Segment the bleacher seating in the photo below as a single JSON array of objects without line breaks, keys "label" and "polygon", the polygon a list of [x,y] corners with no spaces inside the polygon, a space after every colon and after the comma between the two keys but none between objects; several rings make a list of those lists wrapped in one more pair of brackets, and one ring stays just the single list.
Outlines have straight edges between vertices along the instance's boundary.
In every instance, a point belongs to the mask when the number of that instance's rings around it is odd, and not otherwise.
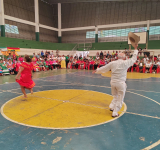
[{"label": "bleacher seating", "polygon": [[75,44],[71,43],[54,43],[44,42],[40,42],[28,40],[19,39],[11,38],[4,37],[0,37],[0,47],[18,47],[23,48],[38,49],[54,50],[58,49],[61,50],[72,50],[76,44],[74,43]]},{"label": "bleacher seating", "polygon": [[[40,42],[29,40],[19,39],[4,37],[0,37],[0,47],[18,47],[22,48],[37,49],[55,50],[57,49],[62,50],[71,50],[75,47],[76,43],[56,43],[44,42]],[[92,43],[92,48],[89,50],[124,50],[126,47],[127,49],[129,48],[127,40],[126,42],[106,42],[96,43]],[[159,40],[151,40],[148,45],[149,45],[148,49],[160,49],[160,44]],[[139,48],[140,46],[143,50],[146,46],[145,44],[139,44]],[[85,50],[83,49],[85,48],[79,48],[76,50],[81,51]]]}]

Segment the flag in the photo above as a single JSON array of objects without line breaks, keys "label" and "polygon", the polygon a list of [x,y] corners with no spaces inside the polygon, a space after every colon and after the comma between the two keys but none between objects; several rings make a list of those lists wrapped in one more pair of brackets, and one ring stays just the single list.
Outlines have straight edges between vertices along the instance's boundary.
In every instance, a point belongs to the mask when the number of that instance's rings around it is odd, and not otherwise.
[{"label": "flag", "polygon": [[11,47],[7,47],[8,50],[11,51],[15,51],[13,50],[17,51],[20,51],[20,48]]},{"label": "flag", "polygon": [[9,50],[5,47],[1,47],[3,48],[0,48],[1,51],[7,51]]}]

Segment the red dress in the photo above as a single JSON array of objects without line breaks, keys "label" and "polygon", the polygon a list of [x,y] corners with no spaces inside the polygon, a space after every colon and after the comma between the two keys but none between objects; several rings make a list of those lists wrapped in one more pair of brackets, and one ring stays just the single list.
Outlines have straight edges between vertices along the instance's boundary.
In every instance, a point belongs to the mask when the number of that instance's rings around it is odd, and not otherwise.
[{"label": "red dress", "polygon": [[34,81],[33,81],[31,76],[33,75],[31,73],[33,69],[33,64],[32,63],[28,64],[25,62],[23,62],[20,66],[24,68],[24,69],[21,73],[21,75],[20,80],[16,80],[16,83],[17,81],[20,85],[30,89],[31,87],[32,89],[35,85]]}]

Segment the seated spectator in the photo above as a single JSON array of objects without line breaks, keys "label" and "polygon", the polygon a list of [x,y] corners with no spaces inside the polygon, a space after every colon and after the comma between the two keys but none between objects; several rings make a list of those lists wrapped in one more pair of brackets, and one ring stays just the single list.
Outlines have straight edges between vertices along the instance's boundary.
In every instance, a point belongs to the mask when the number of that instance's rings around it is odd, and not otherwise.
[{"label": "seated spectator", "polygon": [[80,61],[82,59],[82,55],[80,55],[79,58]]},{"label": "seated spectator", "polygon": [[33,57],[36,57],[35,53],[33,53]]},{"label": "seated spectator", "polygon": [[2,73],[2,67],[0,65],[0,76],[4,75]]},{"label": "seated spectator", "polygon": [[16,60],[16,55],[14,50],[13,55],[13,60]]},{"label": "seated spectator", "polygon": [[151,59],[150,61],[149,59],[145,65],[146,67],[146,72],[144,73],[148,73],[152,65]]},{"label": "seated spectator", "polygon": [[53,70],[53,60],[51,59],[49,60],[48,61],[48,68],[51,70]]},{"label": "seated spectator", "polygon": [[107,63],[111,62],[110,61],[110,56],[108,55],[106,59]]},{"label": "seated spectator", "polygon": [[71,67],[72,62],[69,60],[67,68],[70,69]]},{"label": "seated spectator", "polygon": [[[35,55],[32,59],[32,62],[36,62],[37,60],[36,56]],[[20,60],[20,62],[21,62],[21,61]]]},{"label": "seated spectator", "polygon": [[41,51],[41,56],[44,57],[44,53],[45,52]]},{"label": "seated spectator", "polygon": [[[100,58],[98,54],[96,57],[96,59],[98,59],[99,61]],[[89,57],[88,61],[90,59]]]},{"label": "seated spectator", "polygon": [[108,59],[104,57],[103,60],[105,63],[105,65],[108,64],[107,60]]},{"label": "seated spectator", "polygon": [[[96,53],[96,58],[99,57],[99,52]],[[87,56],[88,58],[88,55]]]},{"label": "seated spectator", "polygon": [[89,66],[90,70],[93,70],[95,62],[94,63],[93,56],[90,62],[89,61],[90,65]]},{"label": "seated spectator", "polygon": [[12,59],[11,53],[9,53],[9,55],[7,59],[10,60],[8,59]]},{"label": "seated spectator", "polygon": [[112,53],[112,56],[116,55],[115,54],[114,50]]},{"label": "seated spectator", "polygon": [[143,73],[143,69],[144,63],[142,58],[139,63],[139,72],[142,73]]},{"label": "seated spectator", "polygon": [[2,74],[5,75],[9,75],[10,73],[7,67],[7,61],[3,63],[3,60],[1,60],[0,63],[0,65],[2,69]]},{"label": "seated spectator", "polygon": [[[88,61],[90,58],[88,54],[86,58]],[[99,55],[98,56],[99,58]]]},{"label": "seated spectator", "polygon": [[104,56],[106,56],[107,58],[107,54],[105,50],[104,52]]},{"label": "seated spectator", "polygon": [[153,62],[152,72],[155,73],[156,72],[159,65],[157,64],[159,64],[157,60],[155,60],[154,64]]},{"label": "seated spectator", "polygon": [[[78,68],[77,65],[77,60],[75,58],[72,63],[72,69],[75,69],[73,68],[77,69]],[[79,61],[79,60],[78,59],[78,61]]]},{"label": "seated spectator", "polygon": [[10,58],[7,64],[7,67],[11,75],[15,74],[14,73],[13,63],[11,59]]},{"label": "seated spectator", "polygon": [[21,56],[20,55],[19,60],[22,64],[23,60],[23,57]]},{"label": "seated spectator", "polygon": [[45,70],[48,70],[48,62],[46,58],[43,62],[43,64],[45,68]]},{"label": "seated spectator", "polygon": [[96,70],[99,64],[99,62],[96,58],[95,61],[94,66],[94,70]]},{"label": "seated spectator", "polygon": [[148,61],[149,59],[146,54],[144,57],[144,63],[145,65]]},{"label": "seated spectator", "polygon": [[138,55],[139,53],[141,57],[142,54],[142,48],[138,48]]},{"label": "seated spectator", "polygon": [[38,67],[39,65],[40,70],[43,70],[44,72],[45,69],[43,65],[43,64],[42,60],[38,59],[37,62]]},{"label": "seated spectator", "polygon": [[84,66],[85,68],[84,64],[84,60],[82,58],[80,61],[80,69],[85,69]]},{"label": "seated spectator", "polygon": [[105,65],[105,62],[102,60],[100,60],[99,67],[101,67]]},{"label": "seated spectator", "polygon": [[15,56],[13,59],[13,63],[16,63],[17,62],[17,58]]},{"label": "seated spectator", "polygon": [[103,52],[101,51],[100,55],[100,59],[103,59]]},{"label": "seated spectator", "polygon": [[40,71],[40,67],[37,65],[37,61],[33,60],[35,61],[32,61],[33,67],[33,71],[35,72]]},{"label": "seated spectator", "polygon": [[137,66],[139,66],[138,59],[133,65],[133,71],[136,71]]},{"label": "seated spectator", "polygon": [[76,59],[78,60],[78,55],[76,54],[77,55],[73,58]]},{"label": "seated spectator", "polygon": [[50,54],[51,55],[53,55],[53,49]]},{"label": "seated spectator", "polygon": [[107,57],[110,55],[110,52],[108,50]]},{"label": "seated spectator", "polygon": [[14,68],[14,74],[17,74],[19,70],[21,63],[19,60],[15,63]]},{"label": "seated spectator", "polygon": [[159,61],[157,62],[159,67],[160,65],[160,59],[156,61]]}]

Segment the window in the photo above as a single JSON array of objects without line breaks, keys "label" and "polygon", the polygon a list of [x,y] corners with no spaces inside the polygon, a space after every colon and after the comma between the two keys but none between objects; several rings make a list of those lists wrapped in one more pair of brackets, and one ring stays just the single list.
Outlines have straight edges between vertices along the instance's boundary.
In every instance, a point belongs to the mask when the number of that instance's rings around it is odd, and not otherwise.
[{"label": "window", "polygon": [[[18,27],[13,25],[5,24],[5,32],[9,33],[18,34],[19,34]],[[1,27],[0,29],[1,31]]]},{"label": "window", "polygon": [[[145,32],[147,31],[147,27],[140,27],[138,28],[131,28],[121,29],[105,30],[98,31],[98,36],[99,38],[108,37],[127,37],[129,32]],[[160,26],[151,26],[149,31],[149,35],[153,35],[160,34]],[[87,31],[86,34],[86,38],[95,38],[95,31]]]}]

